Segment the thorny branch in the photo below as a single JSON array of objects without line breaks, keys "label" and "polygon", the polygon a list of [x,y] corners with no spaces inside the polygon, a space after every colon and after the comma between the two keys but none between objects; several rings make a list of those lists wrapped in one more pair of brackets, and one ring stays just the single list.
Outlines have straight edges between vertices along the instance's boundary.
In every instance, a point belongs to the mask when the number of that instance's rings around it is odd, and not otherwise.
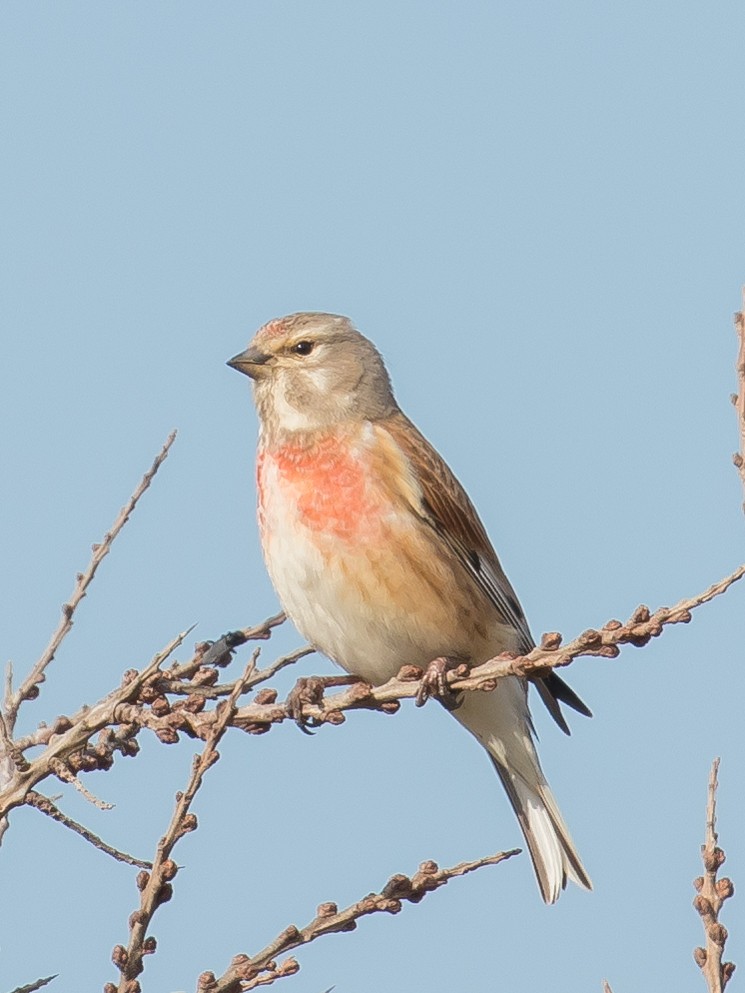
[{"label": "thorny branch", "polygon": [[705,873],[693,881],[698,894],[692,903],[702,920],[707,946],[694,949],[694,958],[701,970],[710,993],[722,993],[735,969],[734,962],[721,962],[728,934],[727,930],[719,920],[719,913],[724,902],[734,894],[734,886],[729,878],[717,878],[718,871],[726,859],[725,853],[718,845],[718,836],[716,830],[716,793],[718,785],[718,770],[720,761],[718,757],[713,763],[709,777],[705,842],[700,849]]},{"label": "thorny branch", "polygon": [[303,929],[291,924],[255,956],[238,955],[234,958],[229,968],[218,980],[213,973],[203,973],[198,980],[197,993],[242,993],[296,972],[300,966],[291,958],[279,964],[275,961],[277,956],[309,943],[324,935],[354,930],[359,919],[368,915],[381,912],[395,914],[400,913],[404,901],[418,903],[429,893],[442,886],[452,879],[488,865],[495,865],[520,853],[518,848],[469,862],[465,862],[448,869],[440,869],[435,862],[428,861],[421,864],[418,871],[411,877],[399,874],[392,876],[379,893],[373,893],[340,911],[334,902],[323,903],[317,909],[316,915]]}]

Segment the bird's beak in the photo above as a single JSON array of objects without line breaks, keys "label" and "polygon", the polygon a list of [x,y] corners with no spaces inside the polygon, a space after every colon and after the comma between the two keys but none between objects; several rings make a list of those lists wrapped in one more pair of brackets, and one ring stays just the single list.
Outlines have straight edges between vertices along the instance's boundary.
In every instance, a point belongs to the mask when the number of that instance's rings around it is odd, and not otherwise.
[{"label": "bird's beak", "polygon": [[270,359],[270,355],[262,352],[254,346],[249,346],[246,350],[236,355],[227,361],[227,365],[248,376],[255,379],[261,375],[262,369]]}]

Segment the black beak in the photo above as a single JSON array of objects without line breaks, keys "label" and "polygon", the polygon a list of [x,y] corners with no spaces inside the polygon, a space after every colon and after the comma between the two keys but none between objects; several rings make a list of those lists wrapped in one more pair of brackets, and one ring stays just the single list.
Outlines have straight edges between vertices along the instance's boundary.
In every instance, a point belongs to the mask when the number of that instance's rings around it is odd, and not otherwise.
[{"label": "black beak", "polygon": [[252,378],[256,378],[259,373],[259,367],[263,366],[270,360],[270,355],[262,352],[253,346],[249,346],[246,350],[232,357],[226,364],[240,372],[245,374]]}]

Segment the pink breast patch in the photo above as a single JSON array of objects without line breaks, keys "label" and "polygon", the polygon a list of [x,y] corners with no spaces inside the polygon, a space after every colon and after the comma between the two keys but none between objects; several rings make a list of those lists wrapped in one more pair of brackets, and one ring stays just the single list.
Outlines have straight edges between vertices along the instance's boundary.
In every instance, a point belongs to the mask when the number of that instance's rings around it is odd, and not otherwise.
[{"label": "pink breast patch", "polygon": [[289,444],[265,453],[258,464],[260,499],[263,503],[272,496],[264,491],[264,482],[268,477],[266,461],[271,461],[276,472],[274,485],[281,487],[283,498],[290,499],[297,509],[301,522],[311,530],[333,535],[341,539],[358,539],[371,531],[381,515],[383,509],[380,493],[374,493],[365,451],[357,452],[350,446],[349,436],[327,435],[309,448]]}]

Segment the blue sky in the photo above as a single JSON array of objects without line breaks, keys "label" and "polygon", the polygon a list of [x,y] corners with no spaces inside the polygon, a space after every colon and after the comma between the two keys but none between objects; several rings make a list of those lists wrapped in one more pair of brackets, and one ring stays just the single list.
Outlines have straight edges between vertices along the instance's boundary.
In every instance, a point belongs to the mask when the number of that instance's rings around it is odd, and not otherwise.
[{"label": "blue sky", "polygon": [[[224,365],[264,320],[302,308],[348,313],[385,354],[401,405],[446,456],[477,505],[536,632],[559,629],[569,637],[647,602],[652,607],[698,592],[744,560],[742,493],[729,457],[736,446],[732,323],[744,277],[742,6],[734,3],[338,2],[7,2],[0,11],[2,265],[0,269],[2,474],[0,652],[23,673],[44,647],[77,573],[173,426],[180,432],[171,457],[103,567],[24,727],[96,699],[191,623],[199,640],[257,621],[278,609],[260,559],[254,521],[253,450],[256,426],[246,382]],[[743,590],[736,588],[642,651],[573,664],[567,677],[595,712],[566,739],[537,712],[543,764],[596,886],[592,896],[570,889],[553,909],[542,907],[526,856],[451,884],[398,917],[365,920],[354,934],[328,938],[298,953],[303,971],[283,984],[301,993],[392,990],[601,990],[704,988],[691,957],[701,929],[692,905],[710,759],[721,754],[720,831],[734,882],[744,881]],[[195,806],[202,826],[179,847],[175,900],[155,917],[159,951],[146,962],[145,991],[192,991],[200,971],[223,971],[233,954],[259,949],[290,921],[301,925],[322,901],[351,902],[429,857],[445,865],[521,844],[519,831],[485,756],[438,707],[406,708],[396,718],[360,714],[307,740],[289,725],[261,738],[231,735]],[[0,850],[8,914],[0,932],[0,984],[3,990],[58,971],[58,991],[99,988],[115,975],[108,958],[137,902],[133,874],[32,811],[20,811]],[[114,843],[147,858],[162,831],[195,749],[189,742],[170,749],[155,744],[88,785],[117,808],[103,814],[66,790],[62,806]],[[745,959],[738,900],[726,908],[730,959]],[[266,653],[300,643],[289,628]],[[330,662],[303,661],[302,672],[330,672]]]}]

